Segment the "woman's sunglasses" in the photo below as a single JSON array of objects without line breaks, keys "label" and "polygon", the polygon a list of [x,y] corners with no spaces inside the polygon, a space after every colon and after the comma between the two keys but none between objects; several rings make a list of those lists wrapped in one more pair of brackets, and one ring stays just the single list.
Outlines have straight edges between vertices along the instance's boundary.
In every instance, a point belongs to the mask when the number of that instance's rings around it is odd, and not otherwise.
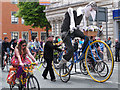
[{"label": "woman's sunglasses", "polygon": [[26,45],[21,45],[24,47],[26,47]]}]

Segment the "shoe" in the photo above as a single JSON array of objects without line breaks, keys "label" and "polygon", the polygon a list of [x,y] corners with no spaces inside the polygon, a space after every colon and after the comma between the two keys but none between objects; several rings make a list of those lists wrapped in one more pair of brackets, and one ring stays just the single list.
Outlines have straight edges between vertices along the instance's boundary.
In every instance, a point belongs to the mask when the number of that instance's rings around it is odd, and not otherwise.
[{"label": "shoe", "polygon": [[47,79],[47,77],[45,77],[42,75],[44,79]]},{"label": "shoe", "polygon": [[19,80],[20,79],[16,78],[15,82],[18,86],[20,84]]},{"label": "shoe", "polygon": [[50,81],[54,82],[57,80],[53,79]]},{"label": "shoe", "polygon": [[68,62],[64,59],[63,59],[58,63],[60,64],[56,65],[56,68],[59,68],[64,64]]},{"label": "shoe", "polygon": [[44,79],[47,79],[45,76]]}]

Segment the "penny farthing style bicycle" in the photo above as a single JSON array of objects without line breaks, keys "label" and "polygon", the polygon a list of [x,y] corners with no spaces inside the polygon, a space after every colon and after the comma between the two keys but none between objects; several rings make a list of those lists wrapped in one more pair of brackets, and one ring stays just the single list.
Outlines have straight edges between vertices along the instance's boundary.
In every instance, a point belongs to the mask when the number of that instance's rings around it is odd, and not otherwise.
[{"label": "penny farthing style bicycle", "polygon": [[[57,75],[59,75],[62,80],[63,81],[65,82],[69,80],[69,78],[65,79],[62,78],[65,77],[69,75],[73,67],[74,63],[82,62],[81,63],[83,64],[84,62],[85,66],[83,71],[86,71],[87,70],[86,76],[88,73],[89,75],[94,81],[99,82],[104,82],[108,80],[111,76],[113,71],[114,65],[114,61],[112,52],[108,45],[103,41],[99,40],[94,40],[96,41],[89,41],[88,44],[87,44],[85,49],[82,53],[78,58],[78,59],[74,61],[74,56],[65,64],[59,69],[58,69],[55,67],[56,65],[55,66],[56,62],[55,64],[53,60],[53,68]],[[58,61],[62,60],[62,55],[63,57],[64,52],[60,52],[62,53],[60,54],[58,59],[59,59]],[[85,58],[84,60],[80,57],[82,56],[85,51]],[[61,72],[63,69],[64,68],[66,72]],[[106,55],[110,54],[109,55],[109,56]]]}]

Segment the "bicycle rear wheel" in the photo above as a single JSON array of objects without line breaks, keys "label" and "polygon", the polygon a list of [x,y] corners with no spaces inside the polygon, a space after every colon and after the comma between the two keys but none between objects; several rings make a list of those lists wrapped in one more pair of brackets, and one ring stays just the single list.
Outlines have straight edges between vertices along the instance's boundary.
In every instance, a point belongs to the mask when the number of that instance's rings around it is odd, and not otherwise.
[{"label": "bicycle rear wheel", "polygon": [[[60,60],[62,60],[62,58],[65,52],[60,52],[56,61],[53,60],[52,65],[55,72],[59,76],[61,75],[59,74],[59,69],[56,67],[60,61]],[[73,66],[74,60],[73,57],[69,60],[70,61],[65,64],[69,68],[69,72],[63,75],[62,75],[62,78],[63,76],[67,76],[71,72]],[[57,62],[56,61],[57,61]]]},{"label": "bicycle rear wheel", "polygon": [[95,41],[91,43],[90,44],[87,48],[85,55],[85,65],[88,73],[93,80],[97,82],[104,82],[110,78],[112,74],[114,66],[114,61],[112,52],[109,47],[105,42],[98,40]]},{"label": "bicycle rear wheel", "polygon": [[31,75],[28,79],[27,84],[27,90],[40,90],[40,87],[38,81],[35,76]]},{"label": "bicycle rear wheel", "polygon": [[[70,79],[70,74],[69,69],[65,64],[60,68],[59,72],[60,76],[60,78],[62,81],[63,82],[67,83]],[[67,75],[66,76],[66,74],[67,74]]]}]

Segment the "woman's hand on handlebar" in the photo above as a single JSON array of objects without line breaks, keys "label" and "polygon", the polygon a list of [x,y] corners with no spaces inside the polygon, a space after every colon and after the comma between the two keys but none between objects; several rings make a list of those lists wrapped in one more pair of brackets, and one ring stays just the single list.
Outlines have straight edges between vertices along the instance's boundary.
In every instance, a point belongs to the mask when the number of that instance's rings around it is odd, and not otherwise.
[{"label": "woman's hand on handlebar", "polygon": [[24,65],[21,61],[20,66],[24,67]]}]

